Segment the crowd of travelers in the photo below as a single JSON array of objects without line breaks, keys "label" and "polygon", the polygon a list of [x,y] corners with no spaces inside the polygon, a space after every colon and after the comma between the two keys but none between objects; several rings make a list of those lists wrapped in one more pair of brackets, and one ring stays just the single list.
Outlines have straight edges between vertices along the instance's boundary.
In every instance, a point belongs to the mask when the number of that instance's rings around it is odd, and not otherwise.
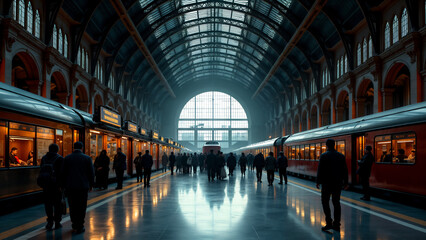
[{"label": "crowd of travelers", "polygon": [[[49,145],[49,152],[41,159],[40,172],[37,183],[43,190],[44,204],[47,217],[46,229],[50,231],[55,223],[55,229],[61,228],[62,215],[67,211],[65,200],[67,197],[73,231],[78,234],[85,231],[84,222],[86,213],[88,194],[95,187],[106,190],[108,186],[110,159],[103,149],[92,165],[92,158],[83,153],[83,142],[75,142],[74,151],[64,158],[58,154],[59,146],[55,144]],[[171,175],[178,173],[196,175],[198,168],[200,173],[207,172],[208,181],[223,180],[228,177],[233,177],[236,166],[240,165],[241,177],[245,177],[247,169],[256,172],[257,182],[262,184],[262,174],[265,169],[267,173],[268,186],[273,186],[275,172],[278,171],[280,180],[279,184],[288,183],[287,174],[288,161],[283,152],[279,152],[276,160],[272,151],[265,158],[262,152],[257,153],[255,157],[251,152],[247,156],[243,153],[237,158],[232,152],[226,156],[220,151],[214,153],[212,149],[209,153],[179,153],[175,155],[172,151],[168,157],[166,153],[161,156],[163,172],[167,171],[168,166],[171,171]],[[348,180],[348,171],[344,155],[335,150],[335,142],[332,138],[326,141],[327,151],[320,156],[317,175],[317,188],[321,188],[321,200],[327,224],[321,229],[325,231],[331,230],[340,231],[340,223],[341,215],[340,198],[341,190],[347,188]],[[364,157],[358,162],[359,168],[357,172],[360,176],[360,180],[363,187],[364,195],[361,200],[370,201],[369,180],[373,158],[371,146],[366,146]],[[140,151],[134,161],[136,171],[137,183],[143,182],[145,187],[150,187],[150,180],[153,158],[146,149],[144,156]],[[123,176],[127,166],[127,157],[119,147],[113,161],[113,170],[116,174],[117,185],[116,189],[123,189]],[[334,208],[334,221],[332,217],[329,203],[331,197]],[[228,174],[225,169],[226,165],[228,169]]]}]

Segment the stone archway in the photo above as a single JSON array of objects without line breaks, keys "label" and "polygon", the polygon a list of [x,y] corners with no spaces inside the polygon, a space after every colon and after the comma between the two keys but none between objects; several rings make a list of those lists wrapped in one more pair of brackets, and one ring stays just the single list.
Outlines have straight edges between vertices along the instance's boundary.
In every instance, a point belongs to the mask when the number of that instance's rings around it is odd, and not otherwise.
[{"label": "stone archway", "polygon": [[357,107],[357,117],[360,117],[372,114],[374,113],[374,86],[371,80],[367,79],[364,79],[361,83],[358,88],[356,101]]},{"label": "stone archway", "polygon": [[35,94],[40,95],[40,85],[39,72],[36,64],[34,60],[28,53],[24,52],[19,52],[13,57],[12,62],[12,74],[11,85],[18,88],[31,92]]},{"label": "stone archway", "polygon": [[63,75],[59,72],[54,72],[51,77],[50,84],[50,99],[66,105],[67,103],[68,92],[67,89],[67,84],[65,79]]},{"label": "stone archway", "polygon": [[322,126],[330,125],[332,123],[331,120],[331,101],[328,99],[326,99],[323,103],[321,115],[322,115]]},{"label": "stone archway", "polygon": [[310,129],[313,129],[318,127],[318,110],[316,105],[313,105],[310,114]]},{"label": "stone archway", "polygon": [[76,89],[75,98],[75,108],[76,108],[82,111],[88,112],[88,110],[89,102],[87,89],[83,85],[79,85]]},{"label": "stone archway", "polygon": [[349,96],[348,92],[344,90],[345,91],[341,91],[337,99],[337,118],[337,122],[340,122],[349,120]]},{"label": "stone archway", "polygon": [[411,96],[410,87],[410,72],[408,68],[405,64],[401,63],[395,63],[389,71],[385,79],[384,86],[384,109],[387,110],[400,107],[409,105]]}]

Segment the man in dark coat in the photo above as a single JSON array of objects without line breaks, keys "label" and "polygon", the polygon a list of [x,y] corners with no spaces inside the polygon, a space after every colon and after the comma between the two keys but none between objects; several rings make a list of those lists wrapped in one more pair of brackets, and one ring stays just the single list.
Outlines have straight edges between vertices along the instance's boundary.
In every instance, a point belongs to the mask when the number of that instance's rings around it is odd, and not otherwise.
[{"label": "man in dark coat", "polygon": [[263,155],[260,151],[255,157],[253,164],[253,165],[256,169],[256,174],[258,182],[262,183],[261,178],[262,180],[262,170],[265,165],[265,160]]},{"label": "man in dark coat", "polygon": [[360,182],[363,188],[364,196],[360,199],[363,200],[370,201],[369,177],[370,179],[370,177],[372,165],[374,161],[374,157],[372,153],[372,147],[370,146],[366,146],[365,149],[364,155],[360,161],[358,163],[359,168],[357,172],[359,175]]},{"label": "man in dark coat", "polygon": [[210,150],[210,152],[207,156],[206,158],[206,162],[208,178],[209,182],[211,181],[213,182],[215,177],[216,171],[216,157],[213,152],[213,150]]},{"label": "man in dark coat", "polygon": [[135,157],[134,162],[136,170],[137,182],[138,183],[143,181],[142,174],[143,176],[142,163],[141,164],[142,156],[142,152],[138,152],[138,156]]},{"label": "man in dark coat", "polygon": [[283,184],[283,178],[284,176],[285,183],[286,185],[288,181],[287,178],[287,174],[286,169],[288,166],[288,159],[285,157],[283,152],[280,152],[279,155],[278,160],[277,158],[279,173],[280,177],[280,181],[279,184]]},{"label": "man in dark coat", "polygon": [[229,176],[233,176],[233,173],[236,166],[236,159],[232,152],[231,152],[229,157],[228,158],[227,165],[229,169]]},{"label": "man in dark coat", "polygon": [[74,152],[64,158],[64,161],[61,179],[62,179],[62,184],[67,194],[73,231],[77,233],[81,233],[85,231],[84,225],[84,221],[86,213],[88,194],[92,189],[94,182],[94,168],[91,158],[83,153],[83,142],[76,142],[74,145]]},{"label": "man in dark coat", "polygon": [[123,153],[121,148],[117,148],[117,153],[114,158],[113,166],[113,170],[115,170],[116,174],[117,181],[117,185],[116,190],[118,189],[122,189],[124,172],[127,168],[126,163],[127,156]]},{"label": "man in dark coat", "polygon": [[151,155],[149,154],[149,150],[146,150],[145,155],[142,156],[142,165],[144,169],[144,187],[150,187],[151,170],[153,163],[153,159]]},{"label": "man in dark coat", "polygon": [[[318,167],[316,186],[319,190],[319,186],[322,185],[321,190],[321,199],[324,212],[326,219],[326,226],[321,228],[325,231],[331,229],[336,231],[340,231],[341,210],[340,199],[341,191],[342,187],[347,188],[348,180],[348,171],[344,155],[335,150],[335,141],[329,138],[326,142],[327,150],[325,153],[321,154]],[[332,197],[332,201],[334,208],[334,223],[331,216],[331,212],[329,204],[330,196]]]},{"label": "man in dark coat", "polygon": [[169,157],[169,163],[171,171],[171,175],[173,175],[173,171],[176,159],[174,154],[172,151]]},{"label": "man in dark coat", "polygon": [[110,159],[107,155],[107,154],[106,150],[102,150],[100,154],[95,160],[94,165],[96,177],[96,182],[95,186],[99,188],[107,189],[108,187],[109,168],[110,164]]},{"label": "man in dark coat", "polygon": [[200,173],[202,173],[205,166],[205,164],[206,154],[204,154],[200,153],[198,156],[198,164],[200,168]]},{"label": "man in dark coat", "polygon": [[241,153],[241,157],[239,159],[239,163],[241,171],[242,176],[245,176],[246,169],[247,163],[247,158],[244,153]]},{"label": "man in dark coat", "polygon": [[[223,155],[223,152],[219,151],[218,154],[217,158],[216,159],[216,167],[217,179],[221,179],[221,180],[225,179],[221,176],[221,171],[222,169],[225,165],[225,159]],[[225,176],[226,178],[226,175]]]},{"label": "man in dark coat", "polygon": [[60,179],[64,158],[58,154],[59,146],[55,144],[49,144],[49,151],[46,155],[42,157],[40,166],[41,172],[44,169],[50,168],[51,176],[51,180],[47,184],[43,186],[43,198],[45,207],[45,211],[47,216],[47,222],[46,229],[51,230],[53,226],[53,220],[55,223],[55,229],[61,228],[62,213],[61,202],[62,202],[61,181]]}]

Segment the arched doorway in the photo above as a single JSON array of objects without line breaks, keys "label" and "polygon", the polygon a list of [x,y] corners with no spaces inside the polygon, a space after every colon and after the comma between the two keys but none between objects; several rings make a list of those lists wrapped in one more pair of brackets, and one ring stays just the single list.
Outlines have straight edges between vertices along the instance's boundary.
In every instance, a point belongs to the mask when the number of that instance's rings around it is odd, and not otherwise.
[{"label": "arched doorway", "polygon": [[79,85],[76,89],[75,100],[75,107],[80,110],[87,112],[88,110],[89,103],[88,98],[88,94],[86,89],[83,85]]},{"label": "arched doorway", "polygon": [[364,80],[363,80],[358,89],[356,102],[357,106],[357,117],[360,117],[368,115],[373,114],[374,110],[373,111],[374,103],[374,86],[371,80],[367,79],[366,79]]},{"label": "arched doorway", "polygon": [[54,72],[51,77],[50,90],[50,99],[66,105],[67,101],[67,97],[68,95],[66,82],[63,76],[60,72]]},{"label": "arched doorway", "polygon": [[299,128],[300,124],[299,116],[297,114],[294,119],[294,133],[298,133],[300,130]]},{"label": "arched doorway", "polygon": [[308,122],[307,115],[307,111],[305,110],[302,114],[302,120],[301,124],[302,128],[301,131],[305,131],[307,130]]},{"label": "arched doorway", "polygon": [[97,94],[94,99],[94,103],[95,111],[101,106],[103,105],[103,101],[101,96],[98,94]]},{"label": "arched doorway", "polygon": [[330,125],[331,123],[331,101],[328,99],[326,99],[323,104],[322,111],[322,126]]},{"label": "arched doorway", "polygon": [[347,91],[342,91],[339,95],[337,99],[337,122],[340,122],[349,120],[349,95]]},{"label": "arched doorway", "polygon": [[317,128],[318,126],[318,113],[317,106],[313,106],[311,110],[310,117],[310,124],[311,129]]},{"label": "arched doorway", "polygon": [[386,78],[384,88],[385,106],[385,110],[387,110],[400,107],[405,106],[410,104],[410,96],[411,98],[410,89],[410,73],[408,68],[405,64],[401,63],[396,63],[390,70]]},{"label": "arched doorway", "polygon": [[40,82],[39,77],[38,69],[32,57],[28,53],[20,52],[15,55],[12,60],[12,74],[11,85],[18,88],[31,92],[35,94],[39,95]]}]

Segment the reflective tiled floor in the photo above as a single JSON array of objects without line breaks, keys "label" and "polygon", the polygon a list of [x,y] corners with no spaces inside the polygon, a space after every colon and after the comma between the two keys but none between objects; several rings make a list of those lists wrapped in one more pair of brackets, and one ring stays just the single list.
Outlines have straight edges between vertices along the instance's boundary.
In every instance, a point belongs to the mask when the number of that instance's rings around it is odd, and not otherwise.
[{"label": "reflective tiled floor", "polygon": [[[44,224],[22,233],[20,238],[47,239],[133,239],[306,239],[426,239],[425,221],[426,217],[425,211],[379,200],[375,200],[367,205],[357,204],[358,201],[342,201],[342,225],[340,233],[332,232],[328,233],[319,230],[324,223],[319,193],[312,189],[315,183],[293,178],[289,185],[278,185],[276,180],[273,187],[267,186],[265,173],[262,185],[256,182],[254,173],[249,172],[245,178],[238,174],[223,181],[208,183],[206,174],[188,175],[167,175],[152,182],[152,188],[133,187],[91,205],[86,217],[86,233],[78,235],[72,235],[69,218],[64,219],[64,227],[60,230],[48,232],[40,229]],[[382,205],[392,208],[419,221],[415,223],[375,210]],[[342,194],[349,199],[358,199],[360,194],[345,192]],[[127,183],[133,183],[134,179]],[[2,216],[0,223],[4,221]]]}]

